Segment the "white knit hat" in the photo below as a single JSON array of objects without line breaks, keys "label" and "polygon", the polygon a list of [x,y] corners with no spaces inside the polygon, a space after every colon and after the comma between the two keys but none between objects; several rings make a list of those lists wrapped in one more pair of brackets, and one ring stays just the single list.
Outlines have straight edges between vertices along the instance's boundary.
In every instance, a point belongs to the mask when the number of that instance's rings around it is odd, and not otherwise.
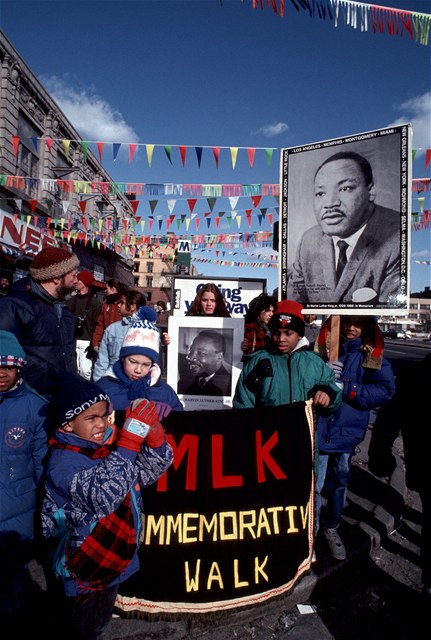
[{"label": "white knit hat", "polygon": [[128,355],[147,355],[153,362],[157,362],[159,355],[160,336],[159,331],[155,323],[158,315],[152,307],[142,306],[133,317],[132,322],[128,329],[123,341],[119,356],[121,358]]}]

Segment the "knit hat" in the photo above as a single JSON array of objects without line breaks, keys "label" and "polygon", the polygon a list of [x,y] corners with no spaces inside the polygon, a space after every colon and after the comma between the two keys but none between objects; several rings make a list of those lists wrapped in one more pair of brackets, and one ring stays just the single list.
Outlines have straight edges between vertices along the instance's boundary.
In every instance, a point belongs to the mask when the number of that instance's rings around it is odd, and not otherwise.
[{"label": "knit hat", "polygon": [[51,404],[57,427],[62,427],[85,411],[93,405],[101,401],[106,401],[109,405],[110,401],[109,396],[96,384],[85,379],[81,376],[77,374],[68,372],[60,372],[56,377],[53,387],[51,399]]},{"label": "knit hat", "polygon": [[0,367],[23,367],[26,363],[26,355],[15,335],[8,331],[0,330]]},{"label": "knit hat", "polygon": [[70,252],[67,249],[48,247],[38,253],[33,260],[29,269],[31,277],[38,282],[42,282],[63,276],[79,267],[79,261],[76,255]]},{"label": "knit hat", "polygon": [[158,361],[160,337],[159,331],[156,325],[157,315],[156,311],[147,305],[139,308],[137,312],[133,317],[132,322],[124,338],[122,347],[119,354],[120,358],[129,355],[146,355],[154,362]]},{"label": "knit hat", "polygon": [[94,278],[93,279],[93,274],[88,271],[85,270],[81,271],[77,274],[77,279],[80,280],[88,289],[92,285]]},{"label": "knit hat", "polygon": [[271,332],[280,328],[288,328],[298,333],[300,337],[304,337],[305,325],[302,313],[303,306],[299,303],[291,300],[283,300],[278,302],[275,311],[268,324],[268,326]]}]

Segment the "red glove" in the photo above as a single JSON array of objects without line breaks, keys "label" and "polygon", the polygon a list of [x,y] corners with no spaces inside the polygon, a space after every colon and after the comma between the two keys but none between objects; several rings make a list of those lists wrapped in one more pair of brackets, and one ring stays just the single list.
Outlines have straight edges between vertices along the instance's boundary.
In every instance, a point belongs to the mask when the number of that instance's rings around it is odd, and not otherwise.
[{"label": "red glove", "polygon": [[139,452],[143,441],[148,447],[155,448],[161,446],[165,440],[165,436],[163,428],[159,421],[156,404],[147,400],[138,399],[134,401],[126,414],[126,419],[117,445],[133,451]]}]

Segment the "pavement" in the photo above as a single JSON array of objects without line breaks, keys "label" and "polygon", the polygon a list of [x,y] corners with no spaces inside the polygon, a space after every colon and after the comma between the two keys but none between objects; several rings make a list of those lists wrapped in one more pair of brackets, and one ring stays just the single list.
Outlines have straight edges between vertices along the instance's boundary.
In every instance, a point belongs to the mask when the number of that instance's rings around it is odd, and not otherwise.
[{"label": "pavement", "polygon": [[[372,427],[371,421],[364,441],[357,449],[352,466],[352,477],[342,521],[339,531],[347,551],[346,561],[335,561],[330,555],[325,542],[318,537],[316,544],[316,559],[307,575],[303,576],[289,594],[248,609],[172,620],[154,620],[113,617],[103,640],[177,640],[199,638],[203,640],[224,640],[228,638],[262,640],[273,638],[280,640],[333,640],[333,637],[309,601],[316,589],[324,588],[325,580],[338,571],[345,570],[348,563],[360,563],[365,556],[369,556],[381,545],[381,540],[393,530],[402,513],[406,492],[403,466],[400,459],[394,474],[389,478],[383,479],[377,478],[370,473],[367,466],[368,448]],[[34,562],[31,569],[33,579],[43,593],[46,589],[41,567]]]}]

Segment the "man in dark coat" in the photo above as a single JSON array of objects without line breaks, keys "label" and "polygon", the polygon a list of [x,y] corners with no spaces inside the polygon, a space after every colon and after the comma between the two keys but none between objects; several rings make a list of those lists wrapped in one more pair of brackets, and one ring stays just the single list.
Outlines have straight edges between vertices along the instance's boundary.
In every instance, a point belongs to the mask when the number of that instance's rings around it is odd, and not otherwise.
[{"label": "man in dark coat", "polygon": [[27,364],[24,374],[25,380],[41,394],[49,396],[50,390],[58,372],[63,370],[76,372],[75,318],[63,301],[75,288],[79,264],[78,256],[62,248],[47,247],[36,255],[30,267],[30,276],[26,280],[26,286],[13,287],[0,301],[0,329],[9,331],[16,336],[26,354]]},{"label": "man in dark coat", "polygon": [[429,474],[431,439],[431,432],[427,418],[427,404],[428,394],[431,387],[431,352],[420,361],[407,366],[396,378],[396,391],[390,403],[381,408],[374,423],[369,448],[369,469],[375,475],[381,477],[391,475],[396,467],[396,460],[392,452],[393,443],[401,431],[403,441],[406,486],[410,489],[419,493],[422,505],[421,551],[423,594],[431,600],[431,486]]}]

